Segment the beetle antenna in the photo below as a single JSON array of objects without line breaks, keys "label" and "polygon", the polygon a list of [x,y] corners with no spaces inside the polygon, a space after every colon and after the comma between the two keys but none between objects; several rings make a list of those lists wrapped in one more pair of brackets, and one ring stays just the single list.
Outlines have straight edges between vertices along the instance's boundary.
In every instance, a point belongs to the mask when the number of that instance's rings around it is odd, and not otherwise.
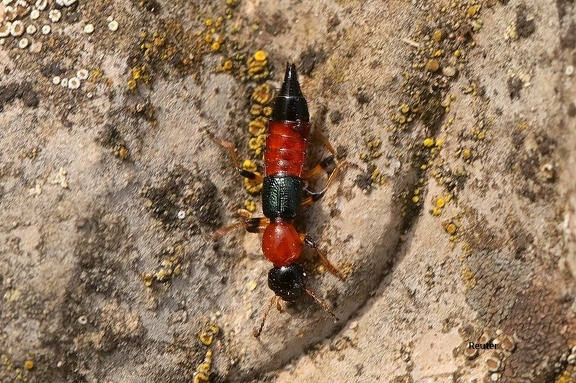
[{"label": "beetle antenna", "polygon": [[273,305],[276,303],[278,310],[281,311],[281,307],[279,301],[279,297],[275,295],[274,295],[270,301],[270,302],[264,314],[259,328],[254,328],[253,331],[253,336],[257,338],[260,336],[263,330],[265,322],[268,316]]},{"label": "beetle antenna", "polygon": [[330,309],[327,305],[326,303],[321,300],[315,295],[313,291],[306,288],[305,290],[310,297],[312,298],[333,318],[335,323],[336,322],[340,320],[339,319]]}]

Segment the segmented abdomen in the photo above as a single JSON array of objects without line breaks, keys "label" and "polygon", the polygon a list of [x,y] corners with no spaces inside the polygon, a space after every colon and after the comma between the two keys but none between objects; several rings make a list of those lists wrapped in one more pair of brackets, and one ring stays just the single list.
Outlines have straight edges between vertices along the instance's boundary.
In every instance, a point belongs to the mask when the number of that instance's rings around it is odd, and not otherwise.
[{"label": "segmented abdomen", "polygon": [[265,165],[265,173],[267,176],[284,175],[289,175],[297,177],[302,176],[306,153],[307,145],[306,136],[307,138],[310,128],[308,122],[298,121],[294,122],[290,121],[269,121],[269,133],[266,140]]}]

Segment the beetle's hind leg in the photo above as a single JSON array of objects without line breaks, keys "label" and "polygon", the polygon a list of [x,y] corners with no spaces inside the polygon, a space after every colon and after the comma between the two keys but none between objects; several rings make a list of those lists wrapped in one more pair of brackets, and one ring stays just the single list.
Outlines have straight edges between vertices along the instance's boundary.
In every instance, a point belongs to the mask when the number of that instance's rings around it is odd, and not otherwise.
[{"label": "beetle's hind leg", "polygon": [[304,174],[303,178],[307,180],[311,179],[318,176],[320,174],[325,173],[329,175],[335,170],[337,153],[331,144],[319,130],[314,130],[313,135],[319,138],[322,143],[330,153],[330,155],[326,157],[318,164],[313,168],[309,170]]},{"label": "beetle's hind leg", "polygon": [[307,189],[304,189],[304,197],[301,203],[302,206],[308,206],[319,200],[324,197],[325,194],[329,188],[331,186],[343,167],[347,165],[347,162],[343,161],[339,162],[331,173],[326,184],[322,190],[318,192],[313,192]]},{"label": "beetle's hind leg", "polygon": [[320,139],[323,144],[331,154],[325,158],[317,165],[308,171],[303,175],[303,179],[309,180],[323,173],[328,174],[328,180],[323,189],[317,192],[314,192],[304,188],[304,197],[301,203],[302,206],[307,206],[321,199],[325,194],[328,189],[333,183],[335,179],[341,171],[343,167],[347,165],[347,161],[336,161],[337,155],[335,150],[326,138],[316,129],[313,133]]}]

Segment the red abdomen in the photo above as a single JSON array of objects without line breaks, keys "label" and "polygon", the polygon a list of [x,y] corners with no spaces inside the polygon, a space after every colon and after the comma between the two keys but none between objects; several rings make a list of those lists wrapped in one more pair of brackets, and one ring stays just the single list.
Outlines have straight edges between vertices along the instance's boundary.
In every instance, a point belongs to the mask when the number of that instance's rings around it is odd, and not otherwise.
[{"label": "red abdomen", "polygon": [[307,146],[307,142],[306,137],[309,135],[310,123],[302,121],[269,121],[269,133],[266,139],[265,166],[265,172],[266,176],[275,175],[289,175],[298,177],[302,176]]}]

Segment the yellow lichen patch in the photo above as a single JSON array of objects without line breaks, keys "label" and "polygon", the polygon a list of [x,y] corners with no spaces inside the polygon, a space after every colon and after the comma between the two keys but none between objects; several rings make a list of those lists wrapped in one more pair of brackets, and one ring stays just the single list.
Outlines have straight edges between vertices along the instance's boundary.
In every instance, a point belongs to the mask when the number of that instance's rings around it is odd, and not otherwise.
[{"label": "yellow lichen patch", "polygon": [[481,7],[481,5],[472,5],[474,6],[470,6],[467,11],[467,17],[473,17],[477,15]]},{"label": "yellow lichen patch", "polygon": [[131,79],[127,81],[127,88],[130,90],[132,90],[136,88],[137,84],[135,80],[133,79]]},{"label": "yellow lichen patch", "polygon": [[569,371],[567,370],[563,372],[563,374],[556,379],[555,383],[576,383],[574,379],[572,377],[572,373]]},{"label": "yellow lichen patch", "polygon": [[[158,269],[152,272],[148,271],[143,273],[141,277],[146,287],[149,287],[156,282],[163,283],[167,282],[173,279],[173,277],[179,275],[181,272],[181,265],[180,261],[182,252],[184,251],[182,245],[177,245],[163,250],[163,252],[167,257],[162,260]],[[161,220],[159,224],[162,224]]]},{"label": "yellow lichen patch", "polygon": [[267,117],[270,117],[272,115],[272,111],[273,111],[272,107],[268,106],[267,106],[262,109],[262,114]]},{"label": "yellow lichen patch", "polygon": [[249,148],[254,151],[256,155],[260,155],[261,154],[265,147],[266,141],[266,134],[260,134],[259,136],[253,137],[249,140]]},{"label": "yellow lichen patch", "polygon": [[262,62],[266,60],[267,59],[267,55],[264,50],[260,50],[256,52],[255,51],[254,58],[256,60]]},{"label": "yellow lichen patch", "polygon": [[267,119],[264,117],[257,117],[257,118],[253,120],[249,123],[249,127],[248,129],[250,133],[254,136],[259,136],[265,133],[267,128]]},{"label": "yellow lichen patch", "polygon": [[193,382],[196,383],[209,383],[209,377],[206,373],[200,372],[196,372],[194,375]]},{"label": "yellow lichen patch", "polygon": [[371,179],[372,181],[376,181],[377,180],[379,175],[380,175],[380,171],[377,167],[376,170],[375,168],[371,175]]},{"label": "yellow lichen patch", "polygon": [[432,40],[436,42],[440,42],[443,38],[443,34],[442,30],[438,29],[434,31],[432,35]]},{"label": "yellow lichen patch", "polygon": [[255,80],[259,80],[268,78],[270,73],[270,69],[268,65],[268,61],[267,56],[265,52],[259,49],[254,55],[250,56],[247,60],[248,73],[249,77]]},{"label": "yellow lichen patch", "polygon": [[203,332],[199,334],[199,339],[201,343],[205,346],[210,346],[212,343],[214,336],[211,332]]},{"label": "yellow lichen patch", "polygon": [[262,84],[256,88],[253,92],[251,96],[252,100],[260,104],[265,105],[272,101],[274,97],[274,89],[268,84]]},{"label": "yellow lichen patch", "polygon": [[466,265],[465,265],[462,270],[461,275],[467,289],[469,290],[475,287],[476,283],[475,277],[473,273],[470,268]]},{"label": "yellow lichen patch", "polygon": [[[256,194],[260,192],[262,190],[263,184],[256,181],[245,178],[244,181],[244,186],[247,191],[251,194]],[[258,174],[260,173],[255,173]]]},{"label": "yellow lichen patch", "polygon": [[462,92],[465,94],[472,94],[472,96],[476,97],[477,93],[477,84],[474,82],[473,82]]},{"label": "yellow lichen patch", "polygon": [[449,222],[445,224],[444,227],[445,230],[448,234],[453,235],[457,232],[458,228],[457,227],[453,222]]},{"label": "yellow lichen patch", "polygon": [[423,145],[427,148],[432,148],[430,147],[434,146],[435,142],[433,138],[426,138],[425,140],[424,138]]},{"label": "yellow lichen patch", "polygon": [[204,362],[197,366],[196,371],[200,373],[208,374],[209,373],[211,368],[211,364],[209,363]]},{"label": "yellow lichen patch", "polygon": [[164,46],[165,40],[163,37],[157,36],[153,39],[153,44],[158,47],[160,47]]},{"label": "yellow lichen patch", "polygon": [[427,71],[431,72],[435,72],[439,70],[440,66],[440,64],[438,60],[434,59],[431,59],[427,61],[425,67]]},{"label": "yellow lichen patch", "polygon": [[144,67],[133,67],[132,70],[132,77],[135,81],[136,80],[140,79],[141,75],[142,72]]},{"label": "yellow lichen patch", "polygon": [[437,196],[436,203],[436,207],[439,208],[443,208],[445,206],[445,202],[444,198],[443,198],[439,196],[438,198]]},{"label": "yellow lichen patch", "polygon": [[366,147],[368,149],[368,153],[361,153],[360,156],[361,160],[367,163],[366,174],[362,178],[362,188],[366,190],[370,189],[374,185],[384,185],[387,181],[386,176],[376,164],[377,160],[382,157],[381,144],[381,140],[376,138],[370,138],[365,141]]},{"label": "yellow lichen patch", "polygon": [[124,160],[128,159],[129,155],[129,152],[127,148],[123,146],[119,146],[115,151],[115,155],[121,159]]},{"label": "yellow lichen patch", "polygon": [[[260,182],[246,178],[244,178],[244,186],[247,191],[252,194],[256,194],[260,192],[262,188],[263,184]],[[243,169],[248,171],[253,172],[258,175],[261,174],[256,171],[258,166],[250,160],[245,160],[242,166]]]},{"label": "yellow lichen patch", "polygon": [[269,76],[269,70],[266,65],[256,62],[258,64],[251,65],[249,66],[248,71],[249,76],[253,78],[254,80],[258,80],[266,78]]},{"label": "yellow lichen patch", "polygon": [[248,145],[250,149],[255,151],[261,147],[259,143],[258,142],[258,137],[253,137],[249,140]]},{"label": "yellow lichen patch", "polygon": [[244,201],[244,205],[245,209],[252,213],[255,212],[256,209],[256,205],[254,200],[250,198],[249,198]]},{"label": "yellow lichen patch", "polygon": [[[212,359],[212,353],[211,349],[207,349],[204,359],[196,368],[193,378],[193,382],[198,383],[210,382],[210,375]],[[200,342],[203,346],[210,347],[214,339],[220,332],[220,327],[214,324],[210,324],[201,334],[200,332],[199,337]]]},{"label": "yellow lichen patch", "polygon": [[95,83],[99,81],[103,78],[103,71],[96,69],[92,69],[94,70],[90,70],[90,74],[88,80],[90,82]]},{"label": "yellow lichen patch", "polygon": [[432,286],[434,285],[434,281],[435,273],[432,267],[430,266],[428,267],[423,279],[425,284],[426,283],[428,286]]},{"label": "yellow lichen patch", "polygon": [[[461,245],[461,249],[464,254],[464,257],[467,257],[471,255],[473,251],[473,249],[471,245],[467,242],[463,242]],[[461,261],[463,261],[462,258]]]},{"label": "yellow lichen patch", "polygon": [[477,140],[484,140],[486,137],[486,132],[483,128],[483,126],[478,126],[480,127],[476,127],[472,128],[471,133],[475,136]]},{"label": "yellow lichen patch", "polygon": [[251,172],[255,172],[257,169],[257,165],[252,161],[248,159],[243,162],[242,167],[243,169]]},{"label": "yellow lichen patch", "polygon": [[368,149],[376,149],[380,147],[381,143],[382,142],[378,139],[373,139],[375,140],[368,141],[367,144]]},{"label": "yellow lichen patch", "polygon": [[446,195],[444,196],[439,196],[435,197],[435,199],[432,204],[432,208],[429,212],[434,216],[438,216],[442,214],[443,209],[447,203],[451,200],[452,196],[450,195]]},{"label": "yellow lichen patch", "polygon": [[[458,232],[460,225],[459,219],[458,217],[454,217],[449,220],[443,222],[443,226],[444,230],[448,233],[450,237],[449,238],[451,242],[455,243],[459,237],[458,236]],[[464,249],[464,245],[463,247],[464,253],[468,251]]]},{"label": "yellow lichen patch", "polygon": [[[224,43],[231,29],[226,27],[226,20],[231,19],[234,13],[233,5],[226,4],[219,14],[206,16],[198,21],[201,23],[198,29],[198,25],[188,26],[188,23],[183,24],[176,19],[164,20],[155,26],[156,30],[148,30],[146,25],[139,34],[139,40],[130,54],[130,66],[135,67],[147,65],[150,76],[160,73],[171,73],[165,69],[173,69],[184,74],[196,74],[204,64],[206,55],[210,53],[217,53],[224,50]],[[246,49],[242,46],[233,46],[232,55],[241,54],[243,57],[241,62],[245,61],[246,54],[237,52]],[[231,61],[224,64],[222,70],[231,70],[234,65]],[[131,89],[135,89],[133,81],[129,85]],[[147,80],[141,76],[138,82]],[[170,65],[173,68],[165,68]]]},{"label": "yellow lichen patch", "polygon": [[227,71],[229,71],[233,69],[234,65],[232,60],[226,60],[222,66],[222,70]]},{"label": "yellow lichen patch", "polygon": [[35,365],[33,360],[29,359],[27,359],[24,363],[24,368],[29,371],[33,369]]},{"label": "yellow lichen patch", "polygon": [[404,125],[407,121],[407,117],[401,114],[397,114],[394,118],[394,121],[397,122],[402,125],[403,123]]},{"label": "yellow lichen patch", "polygon": [[251,115],[256,117],[261,115],[263,112],[263,110],[262,105],[256,103],[251,105],[250,112]]},{"label": "yellow lichen patch", "polygon": [[[134,89],[135,87],[135,83],[138,82],[142,82],[147,85],[151,82],[152,78],[147,66],[145,65],[140,65],[131,68],[131,78],[134,82]],[[129,83],[128,85],[129,89],[132,84],[130,83]]]},{"label": "yellow lichen patch", "polygon": [[[214,324],[211,324],[208,326],[199,334],[199,340],[201,344],[208,347],[211,346],[215,336],[217,336],[220,332],[220,327]],[[211,358],[211,352],[212,351],[208,350],[205,361],[203,362],[210,362],[206,360]],[[207,371],[202,370],[205,372]]]},{"label": "yellow lichen patch", "polygon": [[149,272],[144,272],[141,277],[146,287],[151,287],[154,281],[154,274]]}]

